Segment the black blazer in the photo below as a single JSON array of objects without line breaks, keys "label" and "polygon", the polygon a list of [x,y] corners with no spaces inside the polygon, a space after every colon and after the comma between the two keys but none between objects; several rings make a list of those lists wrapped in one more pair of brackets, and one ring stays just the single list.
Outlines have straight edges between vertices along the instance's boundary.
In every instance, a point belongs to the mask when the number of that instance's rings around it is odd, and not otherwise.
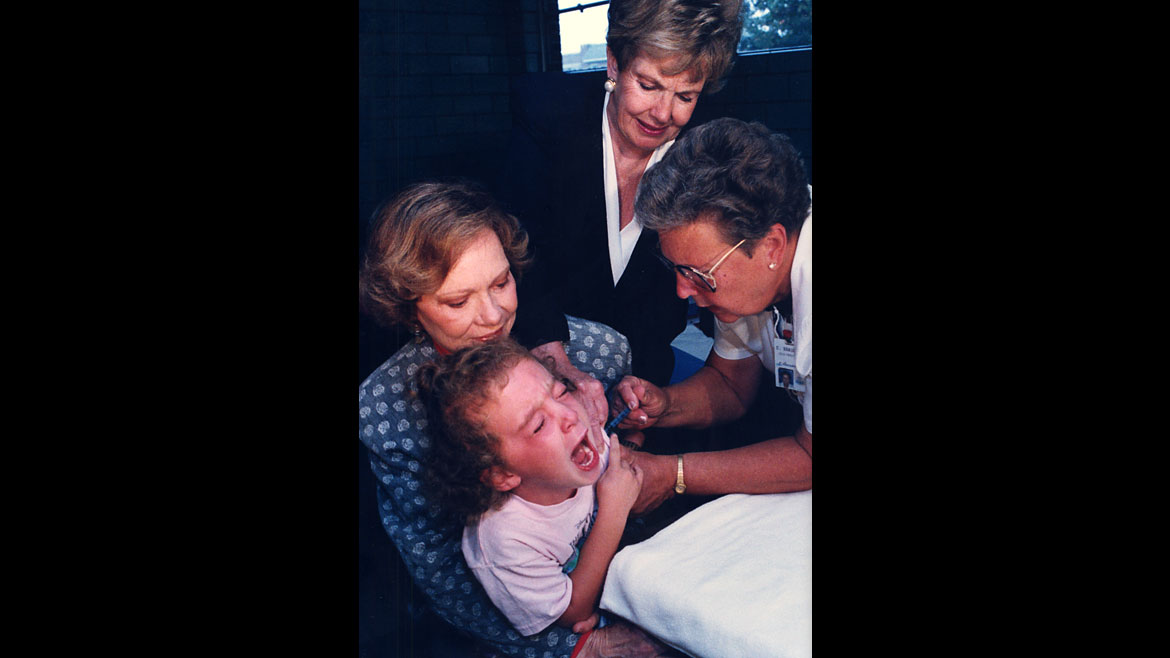
[{"label": "black blazer", "polygon": [[668,383],[675,363],[670,343],[685,327],[687,302],[675,294],[675,275],[656,258],[657,233],[644,229],[618,284],[613,285],[608,248],[603,180],[601,116],[604,101],[603,76],[587,74],[541,73],[517,77],[512,88],[513,129],[507,161],[494,188],[504,207],[518,218],[528,232],[535,264],[521,279],[515,337],[529,347],[568,338],[563,313],[604,323],[625,334],[631,343],[633,374],[663,386]]}]

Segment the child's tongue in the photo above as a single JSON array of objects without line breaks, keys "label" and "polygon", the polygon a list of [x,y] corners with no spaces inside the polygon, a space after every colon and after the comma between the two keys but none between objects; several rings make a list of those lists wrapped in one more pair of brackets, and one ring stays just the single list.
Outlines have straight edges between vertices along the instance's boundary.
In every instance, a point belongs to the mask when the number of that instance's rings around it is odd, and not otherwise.
[{"label": "child's tongue", "polygon": [[591,444],[588,435],[585,438],[572,453],[571,458],[574,463],[579,466],[585,466],[591,463],[596,453]]}]

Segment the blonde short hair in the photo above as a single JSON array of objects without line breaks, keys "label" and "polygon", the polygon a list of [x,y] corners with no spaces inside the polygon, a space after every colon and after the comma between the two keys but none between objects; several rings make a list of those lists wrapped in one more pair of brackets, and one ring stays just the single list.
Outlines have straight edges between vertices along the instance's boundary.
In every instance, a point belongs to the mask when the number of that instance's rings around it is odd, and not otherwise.
[{"label": "blonde short hair", "polygon": [[675,70],[664,72],[671,76],[690,70],[705,81],[703,91],[710,93],[722,88],[725,76],[731,67],[742,32],[741,0],[611,0],[608,11],[609,26],[606,40],[617,61],[619,68],[623,68],[640,53],[656,59],[679,57]]}]

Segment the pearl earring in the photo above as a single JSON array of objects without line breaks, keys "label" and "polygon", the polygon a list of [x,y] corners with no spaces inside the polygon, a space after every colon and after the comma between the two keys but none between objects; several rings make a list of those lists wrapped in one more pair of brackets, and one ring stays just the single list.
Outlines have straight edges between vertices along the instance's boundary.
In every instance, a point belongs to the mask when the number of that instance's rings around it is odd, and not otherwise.
[{"label": "pearl earring", "polygon": [[616,81],[612,78],[608,78],[604,84],[604,88],[606,92],[612,93],[616,88]]},{"label": "pearl earring", "polygon": [[770,270],[774,270],[776,267],[776,263],[772,262],[774,263],[770,263],[768,267],[769,267]]}]

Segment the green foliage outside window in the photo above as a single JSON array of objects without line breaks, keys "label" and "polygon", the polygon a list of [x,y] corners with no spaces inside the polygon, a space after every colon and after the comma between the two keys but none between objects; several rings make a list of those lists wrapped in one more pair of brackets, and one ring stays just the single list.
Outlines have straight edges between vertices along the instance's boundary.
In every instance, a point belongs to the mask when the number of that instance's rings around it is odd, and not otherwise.
[{"label": "green foliage outside window", "polygon": [[744,0],[745,19],[743,33],[738,48],[740,52],[800,46],[812,46],[812,23],[811,8],[812,0]]},{"label": "green foliage outside window", "polygon": [[[812,31],[811,0],[743,0],[744,23],[742,36],[738,46],[739,53],[801,47],[808,48],[812,43]],[[589,0],[558,0],[560,9],[559,22],[562,62],[562,70],[569,71],[601,70],[605,67],[605,40],[607,3],[603,2],[591,7],[581,9]]]}]

